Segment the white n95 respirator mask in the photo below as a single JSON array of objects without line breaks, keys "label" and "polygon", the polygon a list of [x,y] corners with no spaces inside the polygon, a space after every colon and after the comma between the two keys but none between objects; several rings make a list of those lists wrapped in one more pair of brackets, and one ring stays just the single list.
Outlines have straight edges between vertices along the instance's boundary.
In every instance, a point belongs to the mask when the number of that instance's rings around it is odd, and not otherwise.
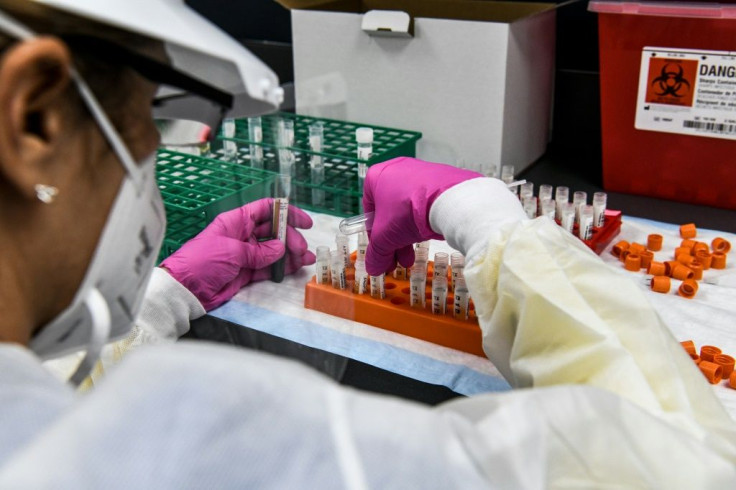
[{"label": "white n95 respirator mask", "polygon": [[[155,153],[140,164],[136,163],[84,80],[72,68],[70,76],[85,105],[124,168],[125,175],[83,280],[70,305],[48,324],[42,327],[30,341],[30,348],[44,360],[85,349],[87,353],[70,381],[78,384],[88,375],[98,358],[104,343],[124,337],[129,333],[141,307],[143,296],[162,242],[165,229],[165,217],[163,203],[155,180]],[[0,11],[0,31],[21,40],[34,38],[35,34],[25,26]]]}]

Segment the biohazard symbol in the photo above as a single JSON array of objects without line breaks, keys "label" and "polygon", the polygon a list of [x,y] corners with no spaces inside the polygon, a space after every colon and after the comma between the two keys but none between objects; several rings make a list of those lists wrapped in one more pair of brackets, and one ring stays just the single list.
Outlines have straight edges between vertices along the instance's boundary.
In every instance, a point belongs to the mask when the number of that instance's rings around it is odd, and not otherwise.
[{"label": "biohazard symbol", "polygon": [[698,61],[691,59],[678,59],[655,57],[651,57],[648,64],[645,103],[651,103],[682,106],[692,106],[694,97],[693,86],[697,77]]},{"label": "biohazard symbol", "polygon": [[[656,78],[652,81],[652,85],[661,91],[655,93],[660,96],[671,96],[680,98],[690,92],[690,83],[684,77],[684,71],[681,65],[677,64],[669,63],[662,67],[660,76]],[[680,91],[686,88],[686,92],[681,95]]]}]

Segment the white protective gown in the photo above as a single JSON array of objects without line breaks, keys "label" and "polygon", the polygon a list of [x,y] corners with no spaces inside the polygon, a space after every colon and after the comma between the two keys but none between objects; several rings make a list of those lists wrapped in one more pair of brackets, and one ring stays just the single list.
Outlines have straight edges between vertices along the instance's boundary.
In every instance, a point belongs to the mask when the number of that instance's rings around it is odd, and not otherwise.
[{"label": "white protective gown", "polygon": [[[79,394],[55,380],[25,348],[0,345],[0,425],[0,488],[318,488],[322,489],[621,488],[736,488],[736,428],[698,370],[652,309],[637,285],[606,267],[598,257],[546,219],[525,220],[518,202],[499,181],[475,178],[443,193],[431,209],[430,224],[468,257],[465,273],[482,325],[485,351],[516,390],[452,401],[435,408],[344,388],[300,364],[255,352],[203,343],[139,348],[87,393]],[[169,330],[158,324],[159,337],[182,333],[187,317],[202,313],[185,289],[157,273],[150,303],[140,322],[145,332],[153,310]]]}]

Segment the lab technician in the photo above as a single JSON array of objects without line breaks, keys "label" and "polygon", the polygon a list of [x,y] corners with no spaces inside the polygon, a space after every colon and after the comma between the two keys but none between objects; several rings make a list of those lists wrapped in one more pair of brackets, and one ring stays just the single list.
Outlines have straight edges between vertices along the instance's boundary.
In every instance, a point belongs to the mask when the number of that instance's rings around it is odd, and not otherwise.
[{"label": "lab technician", "polygon": [[[435,409],[405,401],[349,390],[296,363],[230,347],[186,343],[138,348],[85,395],[51,377],[39,360],[80,348],[88,352],[74,381],[88,372],[105,340],[124,337],[137,316],[133,335],[175,335],[185,330],[189,320],[220,303],[248,282],[268,277],[265,267],[286,252],[290,271],[315,260],[296,229],[310,227],[309,217],[293,208],[288,244],[257,241],[266,234],[262,213],[269,201],[254,203],[224,215],[158,269],[145,290],[163,231],[162,205],[154,183],[152,154],[157,142],[149,111],[157,83],[167,82],[237,107],[239,102],[222,97],[233,84],[203,85],[194,75],[208,58],[215,78],[250,56],[177,1],[52,0],[40,1],[0,0],[0,29],[5,35],[0,64],[0,265],[0,397],[0,488],[559,488],[733,488],[736,483],[736,428],[688,357],[632,282],[608,270],[595,255],[545,219],[526,220],[519,204],[501,182],[447,166],[401,158],[372,167],[366,179],[364,207],[376,212],[367,259],[368,272],[375,274],[412,261],[411,243],[441,236],[467,256],[466,276],[482,326],[484,349],[516,390],[449,402]],[[185,47],[199,41],[218,46],[221,57]],[[171,24],[188,39],[176,39]],[[257,98],[269,98],[266,83]],[[155,47],[165,46],[166,60]]]}]

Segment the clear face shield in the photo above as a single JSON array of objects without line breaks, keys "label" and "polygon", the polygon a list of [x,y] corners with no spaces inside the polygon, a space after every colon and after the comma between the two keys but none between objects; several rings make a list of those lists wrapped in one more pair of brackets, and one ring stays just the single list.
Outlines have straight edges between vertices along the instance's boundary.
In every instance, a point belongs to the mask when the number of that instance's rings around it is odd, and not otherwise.
[{"label": "clear face shield", "polygon": [[[71,78],[85,105],[124,168],[125,174],[85,276],[70,305],[31,339],[30,348],[44,360],[85,349],[86,354],[71,381],[77,385],[90,373],[105,343],[125,337],[131,329],[142,304],[144,292],[153,269],[165,233],[165,212],[155,177],[155,153],[137,163],[85,82],[73,68]],[[207,115],[207,124],[217,124],[222,117],[230,114],[239,96],[189,76],[179,67],[164,64],[101,41],[102,54],[125,64],[151,80],[184,89],[159,101],[159,115],[176,116],[187,110],[192,119],[201,120],[197,115]],[[24,40],[35,38],[37,34],[0,9],[0,31],[15,39]],[[73,12],[77,6],[89,4],[90,9],[104,7],[80,0],[62,7],[80,16],[86,12]],[[156,7],[188,9],[168,2],[153,2]],[[115,2],[111,7],[123,9],[125,2]],[[161,43],[166,46],[168,57],[172,51],[164,38]],[[203,55],[197,62],[199,69],[207,56]],[[211,29],[211,25],[200,18],[199,22]],[[197,96],[182,96],[192,90]],[[211,108],[206,114],[200,109],[205,106]],[[268,106],[268,102],[259,101],[262,106]],[[250,99],[241,95],[241,100]]]}]

